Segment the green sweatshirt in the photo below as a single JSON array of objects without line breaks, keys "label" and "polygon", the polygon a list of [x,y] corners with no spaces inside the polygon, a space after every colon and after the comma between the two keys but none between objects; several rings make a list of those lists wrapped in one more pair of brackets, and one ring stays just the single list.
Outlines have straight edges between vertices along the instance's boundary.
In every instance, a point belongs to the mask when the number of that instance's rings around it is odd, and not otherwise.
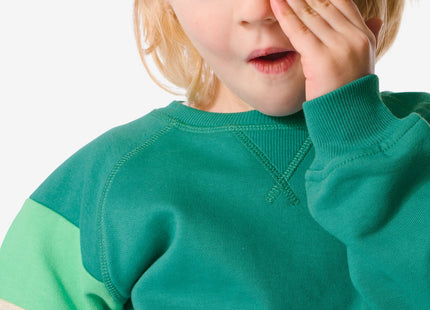
[{"label": "green sweatshirt", "polygon": [[135,121],[107,132],[80,150],[56,170],[28,199],[8,232],[0,251],[0,298],[27,309],[319,309],[387,309],[430,309],[430,94],[380,92],[377,75],[370,75],[304,104],[302,111],[286,117],[271,117],[254,110],[240,113],[212,113],[193,109],[179,102],[174,102]]}]

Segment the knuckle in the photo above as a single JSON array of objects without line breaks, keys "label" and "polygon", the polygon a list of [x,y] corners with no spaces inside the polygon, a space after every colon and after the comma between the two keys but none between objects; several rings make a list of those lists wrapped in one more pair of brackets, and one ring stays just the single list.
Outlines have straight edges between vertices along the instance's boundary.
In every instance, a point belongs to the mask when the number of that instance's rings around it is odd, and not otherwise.
[{"label": "knuckle", "polygon": [[310,33],[310,29],[304,24],[302,24],[304,23],[300,24],[300,31],[302,34],[306,34],[305,35]]},{"label": "knuckle", "polygon": [[293,12],[290,8],[286,7],[284,7],[283,9],[279,11],[280,15],[284,18],[290,17],[291,16],[295,16],[294,10]]},{"label": "knuckle", "polygon": [[307,5],[302,9],[302,13],[305,14],[313,16],[315,16],[319,14],[311,7]]},{"label": "knuckle", "polygon": [[332,5],[330,1],[328,0],[308,0],[311,6],[316,7],[326,8]]}]

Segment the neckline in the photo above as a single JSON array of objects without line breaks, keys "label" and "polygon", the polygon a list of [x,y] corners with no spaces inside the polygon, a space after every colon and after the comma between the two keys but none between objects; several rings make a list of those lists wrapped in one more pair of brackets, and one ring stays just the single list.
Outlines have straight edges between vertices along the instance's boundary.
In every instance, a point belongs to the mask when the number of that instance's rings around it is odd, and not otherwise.
[{"label": "neckline", "polygon": [[155,110],[155,111],[166,115],[178,122],[184,123],[191,126],[204,127],[236,126],[269,125],[274,125],[292,127],[306,128],[305,119],[303,109],[293,114],[285,116],[270,116],[262,113],[257,110],[246,111],[244,112],[229,113],[209,112],[201,110],[185,105],[183,101],[173,101],[166,107]]}]

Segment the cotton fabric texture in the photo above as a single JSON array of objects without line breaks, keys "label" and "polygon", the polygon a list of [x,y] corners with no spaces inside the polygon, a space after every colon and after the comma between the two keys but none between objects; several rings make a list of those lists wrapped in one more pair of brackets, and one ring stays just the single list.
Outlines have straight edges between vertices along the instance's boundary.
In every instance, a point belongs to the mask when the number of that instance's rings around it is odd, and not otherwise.
[{"label": "cotton fabric texture", "polygon": [[302,111],[285,117],[271,117],[256,111],[226,114],[205,112],[174,102],[135,121],[107,132],[80,150],[55,171],[28,199],[10,229],[0,250],[0,298],[27,309],[344,309],[415,310],[430,309],[430,125],[430,94],[379,92],[378,76],[369,75],[321,97],[305,103]]}]

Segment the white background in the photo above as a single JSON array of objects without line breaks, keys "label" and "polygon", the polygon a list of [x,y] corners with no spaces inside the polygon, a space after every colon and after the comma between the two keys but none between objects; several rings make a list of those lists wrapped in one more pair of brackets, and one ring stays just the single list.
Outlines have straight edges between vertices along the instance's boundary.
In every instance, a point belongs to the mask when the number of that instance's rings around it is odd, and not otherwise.
[{"label": "white background", "polygon": [[[171,95],[161,90],[147,77],[139,58],[133,34],[132,17],[133,1],[85,0],[64,1],[60,0],[1,0],[0,5],[0,227],[0,243],[25,200],[50,173],[66,159],[84,145],[108,129],[135,119],[155,108],[167,105],[171,100],[184,98]],[[394,46],[377,65],[377,72],[381,81],[380,90],[403,91],[430,91],[430,49],[429,42],[430,20],[428,16],[430,9],[430,1],[421,0],[420,4],[407,5],[401,30]]]}]

